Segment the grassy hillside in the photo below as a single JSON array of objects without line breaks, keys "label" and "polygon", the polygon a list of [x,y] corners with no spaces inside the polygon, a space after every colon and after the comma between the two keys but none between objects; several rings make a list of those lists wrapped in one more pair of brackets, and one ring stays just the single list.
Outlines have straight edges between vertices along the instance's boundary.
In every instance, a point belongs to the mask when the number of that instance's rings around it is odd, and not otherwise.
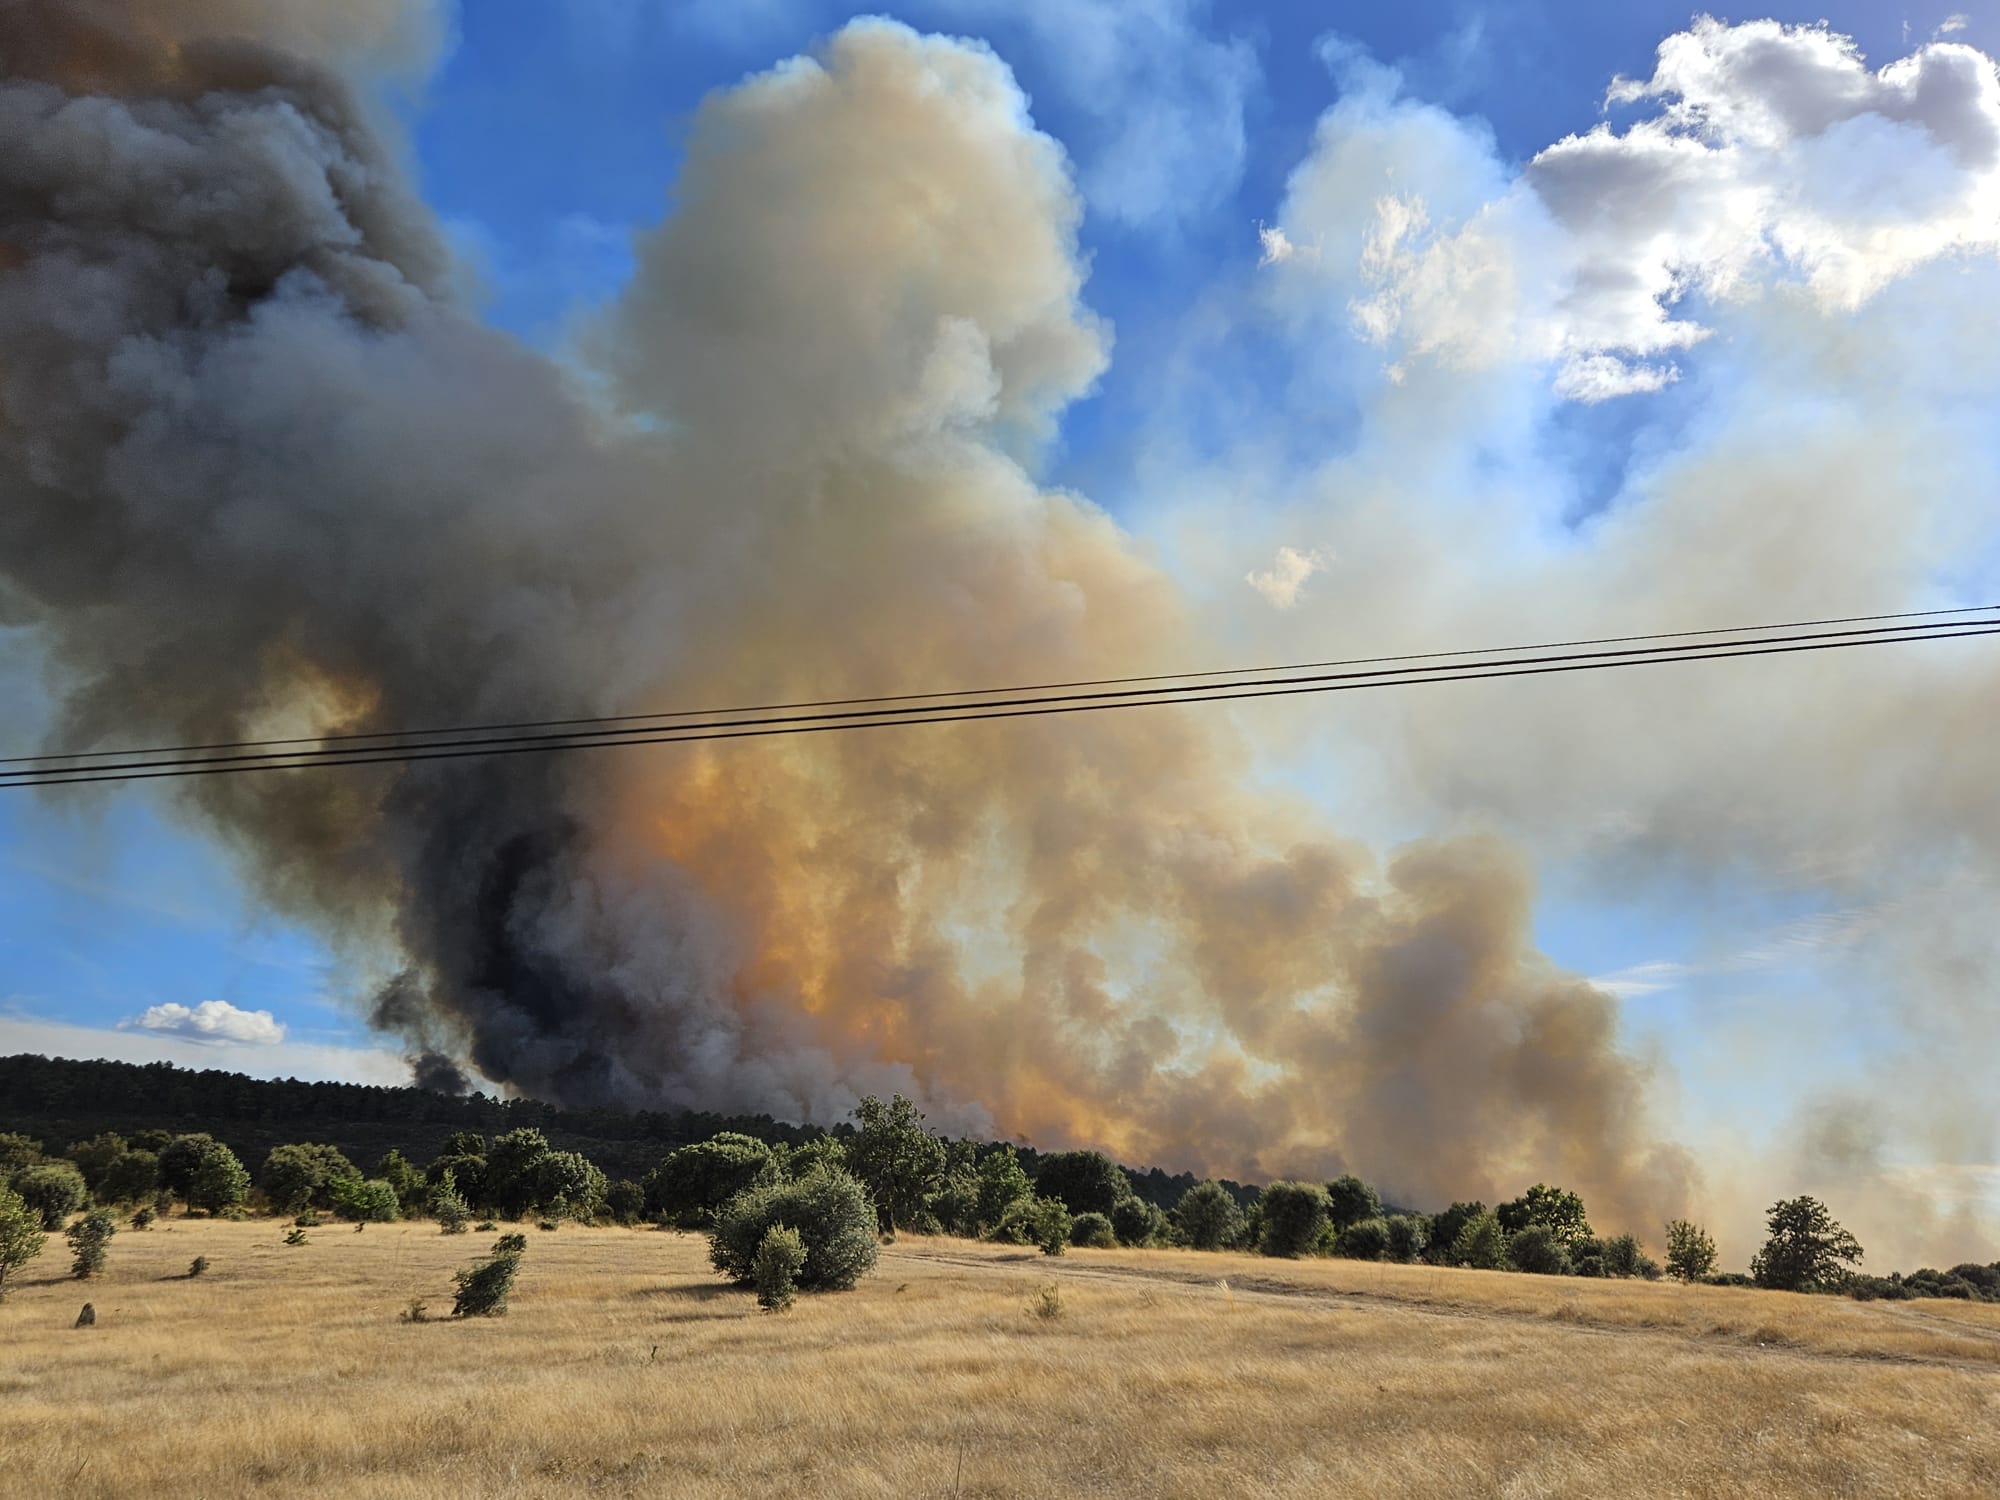
[{"label": "grassy hillside", "polygon": [[[492,1236],[444,1237],[426,1223],[312,1231],[308,1245],[285,1248],[280,1224],[174,1220],[115,1239],[105,1279],[70,1282],[57,1240],[0,1309],[0,1492],[77,1497],[337,1494],[348,1497],[611,1495],[1170,1496],[1978,1495],[2000,1492],[2000,1306],[1856,1302],[1729,1289],[1155,1251],[1074,1251],[1056,1261],[1003,1246],[902,1237],[855,1293],[805,1298],[787,1315],[767,1316],[708,1270],[703,1240],[665,1232],[575,1229],[532,1234],[509,1316],[461,1323],[399,1321],[412,1297],[448,1307],[452,1269],[473,1260]],[[71,1328],[86,1297],[99,1312],[95,1329]],[[213,1263],[199,1281],[183,1276],[196,1253]]]}]

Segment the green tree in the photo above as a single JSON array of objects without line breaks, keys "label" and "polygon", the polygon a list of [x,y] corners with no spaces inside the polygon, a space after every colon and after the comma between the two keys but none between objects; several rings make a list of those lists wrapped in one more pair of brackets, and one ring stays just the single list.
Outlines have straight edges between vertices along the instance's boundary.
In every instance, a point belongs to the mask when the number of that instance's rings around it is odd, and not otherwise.
[{"label": "green tree", "polygon": [[[485,1193],[486,1163],[484,1152],[466,1152],[446,1149],[426,1167],[426,1182],[433,1190],[447,1172],[453,1177],[456,1189],[471,1206],[486,1206],[490,1201]],[[446,1146],[469,1139],[479,1141],[483,1149],[484,1139],[466,1131],[453,1134]]]},{"label": "green tree", "polygon": [[113,1132],[104,1132],[88,1140],[72,1144],[67,1154],[82,1174],[92,1194],[99,1194],[104,1180],[113,1164],[129,1149],[124,1137]]},{"label": "green tree", "polygon": [[13,1173],[44,1160],[43,1143],[23,1134],[0,1131],[0,1179],[12,1178]]},{"label": "green tree", "polygon": [[1795,1291],[1820,1291],[1840,1288],[1865,1255],[1854,1236],[1834,1220],[1825,1206],[1813,1197],[1803,1196],[1774,1204],[1767,1217],[1768,1240],[1752,1261],[1751,1275],[1759,1287]]},{"label": "green tree", "polygon": [[1382,1216],[1382,1204],[1374,1188],[1353,1174],[1346,1174],[1328,1184],[1329,1221],[1337,1233],[1365,1220],[1378,1219]]},{"label": "green tree", "polygon": [[1135,1247],[1145,1246],[1161,1237],[1168,1229],[1166,1217],[1157,1207],[1134,1196],[1119,1199],[1109,1217],[1119,1244]]},{"label": "green tree", "polygon": [[1674,1219],[1666,1224],[1666,1271],[1668,1275],[1687,1283],[1700,1281],[1713,1271],[1717,1256],[1715,1243],[1702,1226],[1683,1219]]},{"label": "green tree", "polygon": [[847,1169],[845,1146],[836,1137],[822,1135],[784,1151],[777,1167],[782,1175],[794,1179],[802,1178],[814,1171],[826,1168]]},{"label": "green tree", "polygon": [[114,1203],[127,1203],[151,1200],[159,1190],[158,1154],[147,1150],[133,1149],[124,1153],[113,1162],[96,1190],[103,1201]]},{"label": "green tree", "polygon": [[72,1274],[76,1279],[85,1279],[103,1269],[108,1255],[108,1245],[116,1230],[115,1219],[109,1210],[99,1208],[91,1211],[70,1227],[64,1234],[73,1251]]},{"label": "green tree", "polygon": [[1465,1221],[1452,1244],[1451,1259],[1454,1264],[1481,1269],[1503,1269],[1508,1261],[1508,1237],[1496,1214],[1489,1210],[1482,1210]]},{"label": "green tree", "polygon": [[1403,1263],[1415,1262],[1423,1255],[1428,1242],[1429,1220],[1423,1215],[1402,1214],[1391,1216],[1384,1221],[1388,1237],[1388,1258]]},{"label": "green tree", "polygon": [[443,1233],[449,1235],[465,1233],[470,1223],[470,1210],[463,1196],[458,1192],[453,1174],[448,1169],[429,1191],[428,1206],[431,1213],[437,1220]]},{"label": "green tree", "polygon": [[977,1191],[976,1218],[982,1232],[992,1230],[1012,1204],[1031,1195],[1032,1187],[1013,1147],[1004,1143],[980,1158],[977,1169]]},{"label": "green tree", "polygon": [[487,1200],[507,1218],[518,1219],[536,1202],[540,1189],[538,1167],[551,1148],[541,1130],[524,1128],[508,1132],[496,1138],[486,1154],[485,1191]]},{"label": "green tree", "polygon": [[1573,1267],[1566,1249],[1553,1230],[1545,1224],[1531,1222],[1508,1238],[1507,1256],[1516,1270],[1536,1275],[1566,1275],[1572,1273]]},{"label": "green tree", "polygon": [[454,1273],[456,1288],[452,1316],[457,1317],[504,1315],[525,1247],[525,1240],[519,1235],[502,1236],[495,1245],[487,1260]]},{"label": "green tree", "polygon": [[258,1175],[258,1183],[274,1211],[282,1215],[297,1215],[309,1207],[331,1209],[334,1205],[335,1183],[360,1180],[362,1174],[338,1147],[321,1143],[297,1143],[276,1146],[268,1153]]},{"label": "green tree", "polygon": [[778,1173],[772,1151],[762,1140],[726,1131],[706,1141],[686,1146],[668,1155],[646,1178],[646,1212],[683,1228],[698,1228],[711,1223],[722,1207],[738,1193],[777,1179]]},{"label": "green tree", "polygon": [[8,1276],[41,1254],[47,1238],[39,1212],[33,1208],[16,1192],[0,1180],[0,1300],[5,1298]]},{"label": "green tree", "polygon": [[1325,1189],[1316,1183],[1280,1181],[1270,1184],[1261,1195],[1262,1223],[1261,1252],[1267,1256],[1297,1258],[1316,1246],[1329,1221],[1329,1210]]},{"label": "green tree", "polygon": [[624,1225],[634,1225],[644,1216],[645,1192],[640,1184],[629,1179],[621,1178],[609,1183],[605,1196],[605,1211],[614,1222]]},{"label": "green tree", "polygon": [[1455,1202],[1447,1209],[1430,1218],[1427,1236],[1427,1258],[1434,1264],[1455,1264],[1453,1256],[1457,1238],[1467,1224],[1487,1210],[1482,1201]]},{"label": "green tree", "polygon": [[424,1173],[407,1160],[399,1149],[392,1148],[381,1157],[375,1168],[375,1176],[389,1183],[396,1193],[400,1212],[406,1216],[422,1211],[428,1201],[428,1185]]},{"label": "green tree", "polygon": [[248,1173],[230,1149],[205,1132],[176,1136],[160,1153],[161,1185],[191,1207],[216,1212],[240,1203],[250,1186]]},{"label": "green tree", "polygon": [[1096,1213],[1108,1216],[1121,1199],[1132,1195],[1131,1185],[1122,1170],[1104,1154],[1094,1151],[1074,1150],[1053,1153],[1041,1158],[1034,1180],[1035,1191],[1042,1197],[1060,1199],[1072,1214]]},{"label": "green tree", "polygon": [[1390,1232],[1387,1222],[1379,1217],[1372,1217],[1351,1224],[1339,1231],[1334,1244],[1334,1253],[1344,1258],[1369,1261],[1383,1260],[1390,1249]]},{"label": "green tree", "polygon": [[384,1179],[363,1179],[357,1177],[337,1179],[332,1186],[333,1209],[343,1218],[360,1224],[393,1222],[399,1217],[399,1202],[394,1187]]},{"label": "green tree", "polygon": [[1172,1214],[1192,1248],[1210,1251],[1219,1250],[1232,1243],[1240,1232],[1243,1220],[1242,1211],[1234,1196],[1217,1181],[1201,1181],[1189,1188],[1182,1196]]},{"label": "green tree", "polygon": [[769,1229],[781,1225],[797,1231],[806,1254],[796,1282],[804,1290],[847,1290],[877,1261],[876,1212],[862,1184],[849,1173],[830,1168],[795,1181],[773,1180],[748,1189],[723,1206],[710,1233],[710,1256],[717,1270],[743,1285],[753,1284],[757,1251]]},{"label": "green tree", "polygon": [[603,1208],[609,1184],[604,1173],[579,1152],[551,1151],[538,1160],[535,1169],[535,1204],[550,1215],[565,1215],[586,1222],[593,1220]]},{"label": "green tree", "polygon": [[88,1198],[88,1189],[82,1174],[69,1161],[51,1160],[24,1168],[13,1175],[12,1187],[41,1218],[43,1229],[52,1231],[61,1228],[71,1213],[82,1207]]},{"label": "green tree", "polygon": [[926,1200],[939,1187],[947,1158],[942,1140],[924,1128],[924,1117],[912,1101],[897,1093],[887,1103],[873,1096],[863,1097],[853,1112],[860,1128],[845,1150],[849,1169],[862,1183],[875,1203],[881,1227],[892,1232],[898,1225],[916,1226],[926,1218]]},{"label": "green tree", "polygon": [[1072,1220],[1069,1237],[1069,1244],[1082,1248],[1113,1248],[1118,1242],[1110,1219],[1101,1213],[1086,1212],[1075,1216]]},{"label": "green tree", "polygon": [[1502,1228],[1514,1235],[1534,1225],[1548,1229],[1554,1240],[1568,1252],[1593,1235],[1582,1200],[1578,1194],[1538,1182],[1519,1198],[1500,1205],[1495,1211]]}]

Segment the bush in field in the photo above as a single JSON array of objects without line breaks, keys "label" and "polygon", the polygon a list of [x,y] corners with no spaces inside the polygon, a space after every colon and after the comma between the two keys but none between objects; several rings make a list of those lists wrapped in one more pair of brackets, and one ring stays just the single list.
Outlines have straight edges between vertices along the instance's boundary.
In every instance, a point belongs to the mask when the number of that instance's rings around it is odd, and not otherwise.
[{"label": "bush in field", "polygon": [[1013,1147],[1003,1144],[980,1159],[977,1168],[977,1195],[976,1218],[983,1231],[991,1232],[1013,1204],[1032,1195],[1033,1189]]},{"label": "bush in field", "polygon": [[1388,1259],[1406,1263],[1418,1260],[1424,1253],[1428,1243],[1429,1221],[1422,1215],[1400,1214],[1389,1217],[1385,1222],[1389,1240]]},{"label": "bush in field", "polygon": [[288,1246],[300,1246],[308,1243],[307,1229],[296,1225],[287,1232],[282,1243]]},{"label": "bush in field", "polygon": [[1467,1224],[1486,1211],[1483,1201],[1454,1202],[1448,1209],[1430,1217],[1427,1236],[1427,1259],[1438,1264],[1457,1264],[1454,1258],[1457,1239]]},{"label": "bush in field", "polygon": [[1481,1269],[1503,1269],[1507,1263],[1508,1238],[1495,1213],[1489,1210],[1483,1210],[1464,1223],[1452,1245],[1451,1258],[1454,1264]]},{"label": "bush in field", "polygon": [[[456,1286],[452,1315],[457,1317],[505,1315],[507,1300],[517,1275],[525,1242],[520,1236],[507,1236],[497,1243],[486,1261],[453,1273]],[[522,1241],[517,1245],[509,1245],[510,1240]]]},{"label": "bush in field", "polygon": [[41,1215],[16,1192],[0,1180],[0,1299],[5,1297],[7,1277],[41,1254],[46,1241]]},{"label": "bush in field", "polygon": [[1509,1237],[1507,1248],[1508,1257],[1514,1268],[1525,1273],[1541,1275],[1571,1275],[1574,1268],[1565,1247],[1554,1231],[1547,1224],[1531,1223]]},{"label": "bush in field", "polygon": [[467,1204],[457,1188],[454,1174],[447,1169],[430,1191],[429,1200],[430,1211],[440,1224],[441,1232],[448,1235],[465,1233],[468,1229],[471,1215]]},{"label": "bush in field", "polygon": [[897,1227],[931,1229],[927,1199],[941,1186],[946,1164],[945,1144],[924,1126],[924,1116],[911,1101],[899,1094],[887,1102],[873,1096],[863,1097],[854,1110],[859,1129],[845,1147],[846,1169],[863,1184],[877,1209],[879,1228],[893,1233]]},{"label": "bush in field", "polygon": [[552,1218],[569,1217],[588,1223],[602,1211],[609,1185],[604,1173],[579,1152],[551,1151],[537,1160],[534,1169],[534,1203]]},{"label": "bush in field", "polygon": [[425,1175],[406,1159],[399,1149],[392,1148],[378,1160],[373,1176],[390,1184],[396,1195],[400,1217],[413,1215],[422,1211],[428,1200],[428,1184]]},{"label": "bush in field", "polygon": [[1105,1155],[1094,1151],[1077,1150],[1052,1153],[1041,1159],[1034,1181],[1034,1189],[1041,1197],[1060,1199],[1072,1215],[1094,1212],[1108,1217],[1120,1199],[1131,1195],[1130,1185],[1122,1170]]},{"label": "bush in field", "polygon": [[58,1230],[73,1212],[82,1207],[88,1196],[87,1186],[81,1172],[68,1161],[49,1161],[24,1168],[13,1175],[12,1188],[41,1219],[42,1229],[49,1231]]},{"label": "bush in field", "polygon": [[770,1311],[784,1311],[792,1305],[798,1276],[806,1261],[806,1250],[798,1231],[783,1225],[775,1225],[766,1231],[759,1243],[752,1265],[752,1277],[759,1305]]},{"label": "bush in field", "polygon": [[334,1209],[340,1216],[358,1224],[394,1222],[399,1216],[399,1202],[393,1185],[384,1179],[362,1179],[357,1176],[351,1179],[340,1179],[334,1183],[331,1192]]},{"label": "bush in field", "polygon": [[986,1238],[998,1242],[1029,1246],[1041,1246],[1053,1233],[1053,1226],[1060,1222],[1062,1244],[1067,1245],[1071,1222],[1067,1211],[1058,1200],[1043,1199],[1033,1193],[1010,1202],[995,1224],[988,1229]]},{"label": "bush in field", "polygon": [[361,1173],[338,1147],[320,1143],[298,1143],[275,1146],[267,1155],[258,1175],[258,1183],[276,1213],[295,1216],[310,1207],[333,1208],[336,1183],[360,1179]]},{"label": "bush in field", "polygon": [[198,1278],[208,1271],[210,1264],[205,1256],[197,1256],[190,1263],[188,1274],[189,1278]]},{"label": "bush in field", "polygon": [[1235,1198],[1219,1182],[1202,1181],[1189,1188],[1174,1210],[1174,1217],[1190,1245],[1199,1250],[1219,1250],[1233,1242],[1242,1226],[1242,1211]]},{"label": "bush in field", "polygon": [[155,1211],[150,1207],[141,1207],[132,1214],[129,1221],[132,1229],[142,1231],[149,1230],[156,1216]]},{"label": "bush in field", "polygon": [[1263,1223],[1261,1249],[1266,1256],[1296,1258],[1314,1248],[1328,1224],[1329,1209],[1325,1189],[1316,1183],[1282,1182],[1270,1183],[1260,1198]]},{"label": "bush in field", "polygon": [[1701,1281],[1713,1271],[1717,1255],[1715,1243],[1702,1227],[1689,1221],[1677,1219],[1666,1224],[1666,1271],[1668,1275],[1687,1283]]},{"label": "bush in field", "polygon": [[1086,1212],[1073,1217],[1068,1241],[1071,1245],[1082,1248],[1114,1248],[1118,1242],[1111,1220],[1104,1213]]},{"label": "bush in field", "polygon": [[1825,1206],[1808,1195],[1774,1204],[1767,1218],[1769,1237],[1752,1262],[1751,1272],[1756,1284],[1764,1288],[1797,1291],[1817,1291],[1838,1289],[1864,1257],[1862,1248],[1852,1235],[1834,1220]]},{"label": "bush in field", "polygon": [[774,1180],[778,1174],[772,1151],[763,1141],[728,1131],[706,1141],[683,1147],[666,1156],[645,1181],[647,1213],[685,1229],[710,1225],[720,1209],[740,1193]]},{"label": "bush in field", "polygon": [[72,1275],[77,1279],[85,1279],[102,1270],[106,1262],[109,1242],[116,1232],[115,1220],[109,1209],[94,1209],[64,1232],[73,1252]]},{"label": "bush in field", "polygon": [[159,1152],[159,1174],[162,1187],[184,1201],[189,1208],[217,1214],[242,1202],[250,1187],[250,1176],[232,1150],[208,1134],[201,1133],[176,1136]]},{"label": "bush in field", "polygon": [[1328,1184],[1329,1219],[1337,1234],[1353,1224],[1382,1217],[1382,1206],[1378,1195],[1372,1187],[1353,1174],[1346,1174]]},{"label": "bush in field", "polygon": [[1162,1237],[1168,1227],[1165,1217],[1157,1207],[1134,1196],[1121,1199],[1114,1207],[1109,1217],[1118,1243],[1135,1247],[1146,1245]]},{"label": "bush in field", "polygon": [[636,1224],[645,1214],[645,1195],[643,1187],[635,1181],[622,1178],[610,1182],[605,1193],[604,1211],[614,1222],[624,1225]]},{"label": "bush in field", "polygon": [[132,1149],[125,1152],[111,1164],[96,1190],[101,1201],[112,1203],[146,1202],[153,1199],[159,1188],[158,1154],[147,1150]]},{"label": "bush in field", "polygon": [[127,1153],[128,1145],[124,1138],[113,1132],[104,1132],[89,1140],[71,1144],[67,1156],[82,1174],[91,1193],[103,1197],[102,1188],[104,1180],[117,1159]]},{"label": "bush in field", "polygon": [[1568,1252],[1593,1235],[1582,1199],[1576,1193],[1537,1182],[1519,1198],[1499,1205],[1495,1211],[1502,1228],[1512,1235],[1536,1226],[1548,1229],[1556,1243]]},{"label": "bush in field", "polygon": [[1633,1235],[1625,1234],[1603,1241],[1603,1274],[1611,1277],[1657,1279],[1660,1274],[1660,1266],[1644,1253],[1643,1248]]},{"label": "bush in field", "polygon": [[770,1228],[781,1225],[797,1231],[806,1254],[796,1282],[804,1290],[847,1290],[877,1261],[876,1212],[860,1182],[844,1171],[826,1170],[797,1181],[772,1181],[744,1190],[722,1208],[710,1233],[710,1257],[717,1270],[743,1285],[754,1283],[756,1251]]},{"label": "bush in field", "polygon": [[1384,1259],[1390,1248],[1391,1240],[1388,1224],[1381,1217],[1371,1217],[1350,1224],[1339,1232],[1335,1240],[1334,1253],[1344,1258],[1368,1261],[1378,1261]]}]

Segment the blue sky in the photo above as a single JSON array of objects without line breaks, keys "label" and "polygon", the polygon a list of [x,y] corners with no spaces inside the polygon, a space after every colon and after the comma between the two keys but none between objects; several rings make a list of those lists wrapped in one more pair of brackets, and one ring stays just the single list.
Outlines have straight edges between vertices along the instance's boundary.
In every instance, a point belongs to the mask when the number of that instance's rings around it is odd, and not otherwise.
[{"label": "blue sky", "polygon": [[[1678,4],[1406,5],[1078,4],[935,0],[888,11],[916,28],[984,39],[1016,74],[1040,129],[1064,144],[1084,201],[1085,299],[1115,330],[1113,359],[1094,391],[1068,408],[1040,477],[1085,493],[1169,556],[1175,516],[1198,510],[1215,473],[1266,475],[1270,492],[1246,499],[1274,540],[1298,525],[1314,486],[1364,476],[1382,437],[1384,359],[1345,336],[1326,339],[1259,277],[1259,227],[1282,226],[1307,251],[1305,169],[1326,112],[1377,90],[1382,130],[1398,129],[1403,106],[1433,105],[1489,199],[1562,137],[1653,111],[1652,102],[1606,104],[1614,77],[1649,77],[1660,42],[1690,23]],[[446,222],[489,320],[552,352],[632,274],[631,236],[670,212],[681,143],[703,96],[812,47],[853,12],[802,0],[670,5],[650,0],[484,0],[460,13],[456,36],[435,77],[397,100],[425,196]],[[228,856],[130,791],[73,808],[0,798],[0,1047],[220,1059],[255,1071],[388,1077],[394,1061],[354,1018],[359,983],[314,937],[262,913],[233,880]],[[1732,1130],[1774,1131],[1797,1099],[1750,1087],[1716,1035],[1755,1035],[1759,1009],[1795,1022],[1867,923],[1868,901],[1822,884],[1777,882],[1742,860],[1612,856],[1565,845],[1542,858],[1537,933],[1553,960],[1619,990],[1631,1047],[1656,1061],[1689,1118],[1722,1109]],[[1689,434],[1716,427],[1750,329],[1675,355],[1682,377],[1661,390],[1598,403],[1559,400],[1523,377],[1460,391],[1469,409],[1496,413],[1452,452],[1450,473],[1557,495],[1547,529],[1586,531]],[[1826,20],[1879,66],[1940,34],[1991,51],[2000,40],[1987,17],[1874,3],[1821,4],[1778,20]],[[1343,808],[1343,773],[1306,748],[1277,756],[1287,774],[1379,839],[1419,836],[1469,814],[1396,804]],[[1793,1038],[1782,1071],[1818,1085],[1861,1075],[1888,1041],[1879,1017]],[[11,744],[32,750],[42,714],[31,638],[15,631],[0,662]],[[274,1016],[287,1033],[277,1046],[196,1034],[177,1010],[215,1000]],[[1309,618],[1247,630],[1239,649],[1317,653]],[[1367,643],[1389,649],[1473,644],[1398,636]],[[1679,315],[1707,315],[1697,291]]]}]

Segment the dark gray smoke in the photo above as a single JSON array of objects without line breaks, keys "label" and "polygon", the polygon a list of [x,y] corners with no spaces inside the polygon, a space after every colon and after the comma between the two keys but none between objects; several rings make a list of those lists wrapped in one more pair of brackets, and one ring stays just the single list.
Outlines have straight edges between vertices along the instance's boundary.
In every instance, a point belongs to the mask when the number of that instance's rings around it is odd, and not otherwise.
[{"label": "dark gray smoke", "polygon": [[[37,626],[57,673],[63,746],[349,731],[1143,669],[1194,651],[1198,632],[1174,590],[1095,506],[1035,486],[1024,461],[1104,366],[1109,334],[1085,306],[1067,164],[990,53],[874,21],[842,30],[819,60],[753,79],[703,105],[670,218],[642,244],[637,278],[588,345],[596,396],[455,303],[448,254],[340,70],[395,61],[436,34],[426,7],[16,0],[0,24],[0,572],[14,616]],[[1689,1173],[1647,1125],[1644,1070],[1617,1050],[1615,1002],[1546,964],[1530,942],[1532,881],[1506,849],[1478,842],[1419,846],[1381,868],[1280,796],[1252,789],[1228,721],[1164,712],[1025,726],[195,781],[179,805],[230,846],[270,903],[315,922],[355,959],[403,971],[376,993],[373,1020],[406,1040],[428,1085],[462,1085],[455,1059],[523,1092],[572,1104],[696,1105],[835,1119],[864,1091],[913,1091],[946,1123],[1241,1174],[1359,1167],[1405,1198],[1498,1193],[1557,1174],[1627,1223],[1681,1206]]]}]

